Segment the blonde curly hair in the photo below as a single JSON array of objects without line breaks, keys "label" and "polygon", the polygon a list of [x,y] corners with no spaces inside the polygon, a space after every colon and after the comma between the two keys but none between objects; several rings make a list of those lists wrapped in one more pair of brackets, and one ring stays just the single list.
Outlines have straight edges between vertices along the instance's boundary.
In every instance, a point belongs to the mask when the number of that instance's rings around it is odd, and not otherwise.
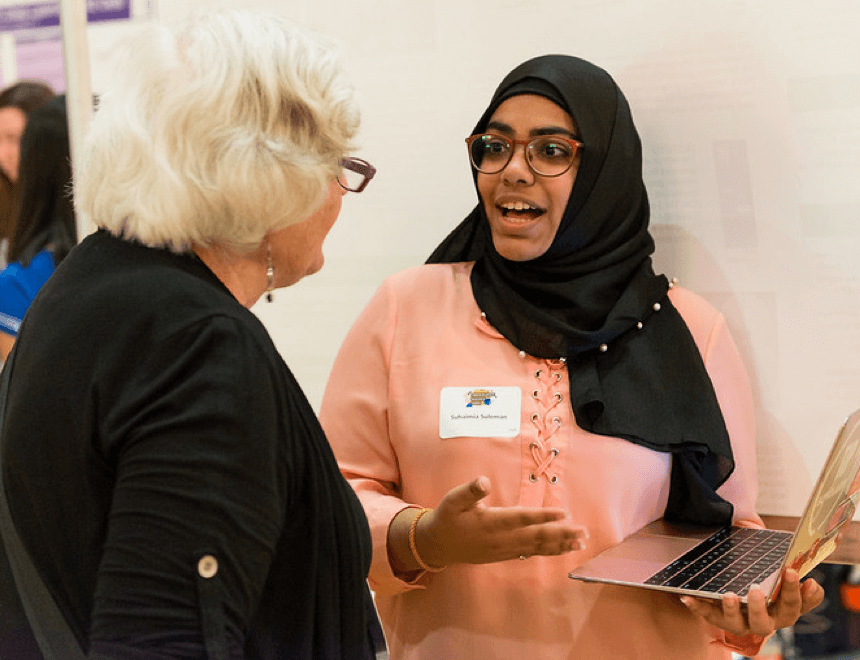
[{"label": "blonde curly hair", "polygon": [[220,246],[239,252],[254,249],[268,233],[306,218],[319,207],[358,129],[359,114],[353,88],[346,76],[339,52],[325,39],[275,14],[249,11],[209,11],[171,27],[154,23],[123,50],[110,88],[101,97],[84,144],[75,177],[75,200],[78,213],[86,220],[119,236],[184,253],[193,245]]}]

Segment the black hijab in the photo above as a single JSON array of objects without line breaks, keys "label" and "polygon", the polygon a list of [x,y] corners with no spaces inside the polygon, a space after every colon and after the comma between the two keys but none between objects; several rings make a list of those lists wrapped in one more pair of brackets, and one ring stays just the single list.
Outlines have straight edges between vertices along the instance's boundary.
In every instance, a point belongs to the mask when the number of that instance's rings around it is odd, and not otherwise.
[{"label": "black hijab", "polygon": [[654,274],[650,257],[655,247],[648,229],[649,207],[642,175],[641,145],[626,98],[607,72],[579,58],[550,54],[522,63],[503,80],[472,134],[481,133],[500,104],[514,95],[535,94],[548,98],[572,116],[583,143],[576,179],[556,236],[546,253],[531,261],[517,262],[506,259],[496,252],[482,203],[435,249],[427,263],[475,261],[471,277],[473,293],[488,321],[519,349],[539,358],[565,358],[569,372],[571,405],[578,425],[593,433],[624,438],[636,444],[674,454],[667,519],[711,525],[731,522],[733,508],[715,492],[735,468],[730,442],[713,386],[689,329],[666,295],[670,286],[665,276]]}]

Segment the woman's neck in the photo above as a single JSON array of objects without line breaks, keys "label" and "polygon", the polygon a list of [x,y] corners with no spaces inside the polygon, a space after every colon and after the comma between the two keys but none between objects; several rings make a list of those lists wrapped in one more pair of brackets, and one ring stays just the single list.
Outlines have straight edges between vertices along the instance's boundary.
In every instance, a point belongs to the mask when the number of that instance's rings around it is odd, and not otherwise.
[{"label": "woman's neck", "polygon": [[229,251],[222,247],[207,247],[195,245],[192,250],[219,279],[239,302],[247,308],[252,307],[266,290],[267,284],[265,251],[262,247],[252,252],[245,254],[238,254]]}]

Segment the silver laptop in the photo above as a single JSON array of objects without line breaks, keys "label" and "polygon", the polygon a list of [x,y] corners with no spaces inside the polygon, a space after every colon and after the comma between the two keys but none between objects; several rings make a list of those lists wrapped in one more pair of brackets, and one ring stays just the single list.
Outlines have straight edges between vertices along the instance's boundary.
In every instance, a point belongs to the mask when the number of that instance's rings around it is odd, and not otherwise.
[{"label": "silver laptop", "polygon": [[860,409],[851,415],[842,425],[794,533],[729,526],[718,529],[674,525],[660,519],[641,529],[617,545],[596,556],[569,574],[570,579],[646,588],[717,599],[727,592],[736,593],[744,603],[750,586],[758,583],[770,601],[776,596],[780,577],[786,568],[794,568],[801,578],[833,552],[836,546],[839,529],[853,518],[860,491]]}]

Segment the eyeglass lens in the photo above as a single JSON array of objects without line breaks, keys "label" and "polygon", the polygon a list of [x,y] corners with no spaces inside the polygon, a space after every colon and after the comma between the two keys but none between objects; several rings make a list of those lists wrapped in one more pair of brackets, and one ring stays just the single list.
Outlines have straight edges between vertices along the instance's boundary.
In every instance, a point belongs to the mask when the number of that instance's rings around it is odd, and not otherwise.
[{"label": "eyeglass lens", "polygon": [[[550,136],[540,136],[526,142],[525,152],[529,165],[536,173],[546,176],[558,176],[571,168],[575,154],[575,149],[569,142]],[[505,137],[494,135],[481,135],[472,141],[470,147],[470,158],[475,168],[481,172],[488,174],[498,173],[505,168],[512,158],[514,144]]]},{"label": "eyeglass lens", "polygon": [[338,178],[342,186],[351,191],[356,191],[362,188],[367,177],[362,173],[344,168],[342,168],[340,175]]}]

